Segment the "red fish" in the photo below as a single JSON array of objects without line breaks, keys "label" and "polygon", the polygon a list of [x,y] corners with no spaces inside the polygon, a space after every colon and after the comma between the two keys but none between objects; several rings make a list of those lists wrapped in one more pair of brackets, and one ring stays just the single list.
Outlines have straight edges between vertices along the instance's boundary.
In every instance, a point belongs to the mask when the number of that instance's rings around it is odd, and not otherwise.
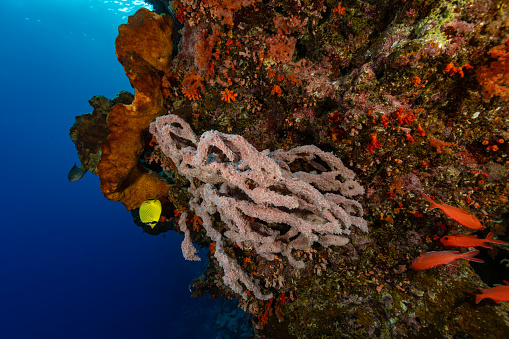
[{"label": "red fish", "polygon": [[475,230],[481,230],[485,228],[481,221],[474,216],[463,209],[456,207],[451,206],[441,202],[443,204],[438,204],[429,197],[422,192],[422,195],[427,201],[431,203],[430,209],[437,208],[441,209],[445,213],[447,217],[451,218],[459,223],[465,227]]},{"label": "red fish", "polygon": [[462,259],[469,260],[481,263],[484,263],[484,261],[480,259],[474,258],[479,252],[478,250],[474,250],[463,254],[457,251],[439,251],[433,252],[423,253],[412,262],[411,268],[415,270],[424,270],[432,268],[438,266],[446,264],[455,266],[459,266],[457,260]]},{"label": "red fish", "polygon": [[462,235],[461,234],[455,235],[449,235],[445,236],[440,239],[441,243],[445,246],[452,247],[483,247],[492,249],[493,248],[486,243],[495,243],[500,244],[509,245],[508,243],[498,240],[493,240],[493,234],[494,233],[490,232],[485,239],[479,239],[476,235],[472,236]]},{"label": "red fish", "polygon": [[504,280],[505,285],[494,285],[496,286],[488,289],[480,289],[481,293],[482,294],[473,294],[476,295],[476,303],[478,303],[483,299],[488,298],[493,300],[497,303],[499,303],[505,301],[505,302],[509,301],[509,286],[509,282]]}]

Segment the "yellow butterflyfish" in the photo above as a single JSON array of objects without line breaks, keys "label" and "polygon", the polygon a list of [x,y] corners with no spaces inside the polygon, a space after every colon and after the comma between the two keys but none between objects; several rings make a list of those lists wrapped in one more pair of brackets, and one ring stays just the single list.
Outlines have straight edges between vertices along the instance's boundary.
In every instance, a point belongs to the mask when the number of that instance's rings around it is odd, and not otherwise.
[{"label": "yellow butterflyfish", "polygon": [[139,209],[139,215],[142,222],[148,225],[152,228],[157,224],[160,218],[162,210],[161,203],[158,199],[148,199],[142,203]]}]

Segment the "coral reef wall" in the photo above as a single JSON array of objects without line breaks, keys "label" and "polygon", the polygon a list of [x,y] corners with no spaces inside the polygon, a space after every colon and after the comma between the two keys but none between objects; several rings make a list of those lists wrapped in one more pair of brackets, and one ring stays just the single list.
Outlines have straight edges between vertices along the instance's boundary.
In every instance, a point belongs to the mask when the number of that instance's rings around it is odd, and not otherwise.
[{"label": "coral reef wall", "polygon": [[[256,336],[313,338],[362,337],[476,337],[497,338],[509,336],[509,307],[486,299],[477,304],[471,294],[509,279],[509,246],[497,245],[478,254],[486,263],[444,265],[421,271],[410,270],[411,261],[422,252],[446,250],[439,239],[450,234],[475,235],[484,239],[491,231],[499,240],[508,241],[509,211],[509,80],[507,60],[509,53],[509,2],[486,0],[289,1],[233,0],[152,0],[162,16],[141,9],[118,29],[117,55],[135,90],[134,101],[93,99],[94,114],[78,118],[71,134],[82,162],[101,177],[101,189],[108,199],[122,201],[142,228],[136,210],[145,198],[163,198],[163,217],[151,234],[173,229],[185,233],[187,256],[193,258],[192,243],[209,247],[209,268],[190,286],[196,297],[205,293],[239,300],[239,307],[252,316]],[[193,200],[204,177],[185,175],[175,154],[168,153],[162,138],[152,138],[148,125],[169,112],[182,120],[179,129],[188,126],[197,135],[237,135],[262,155],[278,149],[281,155],[308,144],[343,160],[366,193],[357,197],[370,232],[353,232],[342,246],[317,242],[302,248],[260,250],[260,245],[226,236],[237,221],[212,208],[205,214]],[[467,211],[481,220],[486,228],[475,231],[466,229],[421,199],[421,192]],[[257,232],[269,238],[274,231],[288,244],[295,240],[291,225],[277,220],[268,221],[245,212],[238,223],[251,226],[262,224]],[[229,163],[233,174],[246,168],[235,156],[229,159],[217,144],[210,143],[200,166]],[[298,156],[287,164],[289,173],[314,174],[333,170],[323,158],[312,162]],[[191,158],[198,141],[168,130],[166,137]],[[216,192],[263,206],[243,189],[218,188]],[[228,261],[248,278],[240,281],[240,287],[224,279]],[[298,213],[289,206],[282,206],[286,214]],[[259,187],[253,182],[246,184],[247,190]],[[89,138],[96,122],[95,138]],[[292,260],[305,264],[296,268]],[[218,233],[222,243],[213,240]]]}]

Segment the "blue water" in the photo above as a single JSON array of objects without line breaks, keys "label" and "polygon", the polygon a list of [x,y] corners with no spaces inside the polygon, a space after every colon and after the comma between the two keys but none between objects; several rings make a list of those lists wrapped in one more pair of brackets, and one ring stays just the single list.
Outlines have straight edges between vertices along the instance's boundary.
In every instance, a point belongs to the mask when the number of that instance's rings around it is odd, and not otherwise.
[{"label": "blue water", "polygon": [[209,298],[191,299],[188,284],[206,268],[206,262],[185,262],[179,249],[182,236],[170,231],[165,238],[142,233],[122,204],[106,200],[100,192],[98,177],[88,173],[80,181],[69,183],[66,175],[78,158],[68,133],[76,115],[92,112],[87,100],[98,93],[112,99],[119,90],[132,90],[114,51],[114,42],[118,26],[144,4],[134,1],[50,0],[0,1],[0,100],[0,143],[2,150],[0,173],[1,184],[0,199],[0,338],[203,338],[226,337],[218,332],[214,324],[222,303]]}]

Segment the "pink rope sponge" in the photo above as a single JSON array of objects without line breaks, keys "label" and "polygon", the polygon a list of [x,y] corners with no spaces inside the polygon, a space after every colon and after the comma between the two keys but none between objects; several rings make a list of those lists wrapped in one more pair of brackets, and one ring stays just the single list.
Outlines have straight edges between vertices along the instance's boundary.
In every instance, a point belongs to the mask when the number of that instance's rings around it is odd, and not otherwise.
[{"label": "pink rope sponge", "polygon": [[[187,178],[191,183],[189,190],[193,197],[189,205],[203,221],[203,226],[211,240],[216,242],[214,255],[225,272],[223,279],[226,285],[246,299],[249,289],[257,299],[268,300],[273,295],[262,293],[257,281],[253,281],[240,265],[223,251],[226,237],[242,248],[254,248],[259,255],[268,260],[273,260],[278,253],[287,258],[288,262],[296,268],[304,268],[304,262],[292,257],[292,250],[307,250],[316,242],[325,247],[348,244],[352,225],[367,233],[367,223],[363,218],[362,205],[351,197],[363,194],[365,189],[354,179],[355,173],[344,166],[339,158],[312,145],[297,147],[288,151],[278,150],[272,152],[268,150],[258,151],[242,136],[222,133],[213,130],[203,133],[199,140],[187,122],[172,114],[159,117],[150,126],[150,131],[156,138],[164,154],[174,162],[179,173]],[[182,247],[184,257],[189,260],[200,260],[190,239],[190,233],[185,224],[185,215],[181,215],[179,226],[186,235]],[[212,216],[217,212],[228,229],[223,235],[214,228]],[[312,170],[291,172],[291,164],[297,161],[304,164]],[[290,229],[284,233],[270,227],[271,223],[287,224]]]}]

